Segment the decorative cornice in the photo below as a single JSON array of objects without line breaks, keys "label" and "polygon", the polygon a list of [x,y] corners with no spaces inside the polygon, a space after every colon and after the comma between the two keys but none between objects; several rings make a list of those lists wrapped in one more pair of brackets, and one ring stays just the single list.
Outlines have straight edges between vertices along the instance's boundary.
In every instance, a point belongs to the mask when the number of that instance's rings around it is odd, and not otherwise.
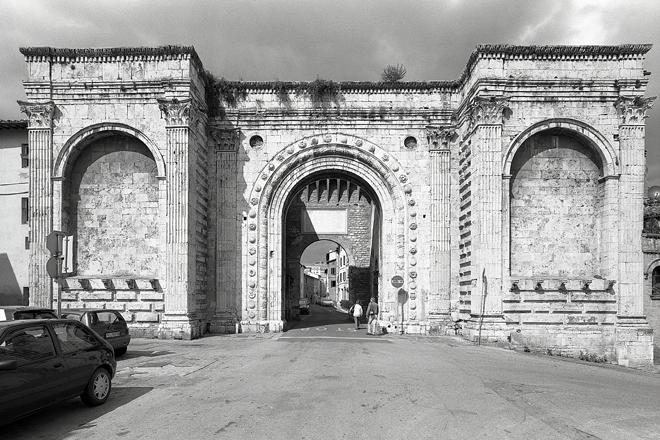
[{"label": "decorative cornice", "polygon": [[28,129],[52,129],[52,122],[55,109],[55,104],[51,101],[40,103],[35,103],[19,100],[18,103],[20,107],[20,111],[24,113],[28,116]]},{"label": "decorative cornice", "polygon": [[[161,115],[166,121],[166,125],[171,127],[182,126],[188,127],[191,120],[191,99],[179,100],[175,98],[173,99],[158,99],[158,104],[161,111]],[[193,111],[193,117],[196,112]]]},{"label": "decorative cornice", "polygon": [[[478,45],[469,57],[465,67],[458,80],[449,81],[375,82],[364,81],[358,82],[338,82],[342,93],[354,91],[424,91],[445,89],[449,90],[461,87],[479,59],[534,60],[578,60],[613,59],[618,60],[643,57],[651,48],[651,44],[632,44],[601,46],[590,45],[576,46],[522,46],[503,44]],[[201,68],[202,64],[193,46],[168,45],[157,47],[82,48],[25,47],[19,49],[28,61],[68,62],[74,60],[93,60],[97,62],[107,62],[143,60],[190,59]],[[278,81],[254,82],[234,82],[228,81],[227,84],[238,83],[246,90],[277,92],[285,91],[295,91],[306,82],[282,82]]]},{"label": "decorative cornice", "polygon": [[638,96],[634,97],[630,96],[620,96],[617,100],[614,105],[619,116],[621,125],[643,125],[647,117],[646,111],[652,107],[656,97],[644,97]]},{"label": "decorative cornice", "polygon": [[27,58],[48,58],[58,62],[80,59],[93,59],[99,62],[109,62],[133,60],[150,60],[175,59],[189,58],[201,64],[201,62],[193,46],[166,45],[157,47],[129,47],[107,48],[64,48],[42,47],[23,47],[18,50]]},{"label": "decorative cornice", "polygon": [[28,121],[26,120],[0,120],[0,129],[24,129],[28,127]]},{"label": "decorative cornice", "polygon": [[430,150],[449,150],[449,144],[457,138],[457,133],[454,127],[445,127],[427,126],[425,130],[426,131],[426,135]]},{"label": "decorative cornice", "polygon": [[508,107],[509,97],[493,97],[475,96],[468,107],[468,115],[470,130],[476,126],[484,124],[491,125],[503,124],[505,111],[510,110],[509,105]]}]

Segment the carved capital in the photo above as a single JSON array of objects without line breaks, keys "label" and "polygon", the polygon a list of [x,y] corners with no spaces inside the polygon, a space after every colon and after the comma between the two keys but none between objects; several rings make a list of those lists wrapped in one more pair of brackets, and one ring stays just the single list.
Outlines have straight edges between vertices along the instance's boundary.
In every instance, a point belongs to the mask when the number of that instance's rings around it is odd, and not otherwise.
[{"label": "carved capital", "polygon": [[644,97],[638,96],[634,97],[630,96],[620,96],[617,100],[614,105],[619,116],[621,125],[643,125],[646,118],[647,118],[646,111],[651,108],[656,97]]},{"label": "carved capital", "polygon": [[[191,121],[191,99],[179,100],[175,98],[171,100],[167,99],[158,99],[159,108],[161,111],[161,117],[165,118],[167,126],[188,126]],[[192,112],[194,117],[194,109]]]},{"label": "carved capital", "polygon": [[468,116],[470,123],[470,129],[480,124],[495,125],[504,123],[505,112],[510,112],[509,101],[509,97],[490,97],[476,96],[471,103],[468,109]]},{"label": "carved capital", "polygon": [[26,114],[29,120],[29,128],[51,129],[55,108],[55,104],[51,101],[40,103],[34,103],[23,101],[17,101],[20,107],[20,111]]},{"label": "carved capital", "polygon": [[210,144],[209,146],[213,146],[216,151],[237,151],[240,138],[240,129],[236,128],[231,128],[209,127],[208,130],[208,140]]},{"label": "carved capital", "polygon": [[454,128],[427,126],[426,129],[426,134],[430,150],[449,149],[449,144],[457,138],[457,133]]}]

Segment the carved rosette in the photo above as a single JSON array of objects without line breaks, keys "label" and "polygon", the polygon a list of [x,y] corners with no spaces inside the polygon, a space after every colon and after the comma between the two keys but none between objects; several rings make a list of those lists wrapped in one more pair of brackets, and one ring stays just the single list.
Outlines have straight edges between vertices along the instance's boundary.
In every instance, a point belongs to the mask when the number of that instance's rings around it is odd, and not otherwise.
[{"label": "carved rosette", "polygon": [[490,97],[476,96],[472,101],[468,109],[468,116],[470,123],[470,129],[482,124],[491,125],[503,124],[505,111],[510,111],[509,103],[509,97]]},{"label": "carved rosette", "polygon": [[194,118],[195,110],[191,111],[191,100],[189,99],[179,100],[175,98],[171,100],[167,99],[158,99],[158,104],[161,111],[161,115],[166,121],[166,126],[188,126],[191,122],[195,123],[191,119],[191,112]]},{"label": "carved rosette", "polygon": [[643,125],[647,117],[646,111],[652,107],[656,97],[643,97],[639,96],[635,97],[627,96],[620,96],[617,100],[614,105],[619,116],[621,125]]},{"label": "carved rosette", "polygon": [[426,126],[426,135],[428,142],[430,150],[438,150],[449,149],[449,144],[456,139],[457,133],[455,129],[450,127],[444,127]]},{"label": "carved rosette", "polygon": [[20,107],[20,111],[24,113],[28,116],[29,124],[29,129],[51,129],[55,106],[52,101],[41,103],[34,103],[23,101],[17,101]]}]

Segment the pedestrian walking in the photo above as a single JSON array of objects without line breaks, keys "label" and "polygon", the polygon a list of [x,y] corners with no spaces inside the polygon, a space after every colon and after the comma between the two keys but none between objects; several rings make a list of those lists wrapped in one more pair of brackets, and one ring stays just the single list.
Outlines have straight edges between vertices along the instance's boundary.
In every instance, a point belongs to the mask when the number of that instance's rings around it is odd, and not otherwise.
[{"label": "pedestrian walking", "polygon": [[361,306],[357,301],[349,310],[349,311],[352,315],[354,319],[356,327],[356,330],[359,330],[359,320],[363,313],[363,310]]},{"label": "pedestrian walking", "polygon": [[366,314],[368,319],[368,323],[367,334],[370,335],[374,335],[377,333],[376,330],[378,319],[379,311],[379,307],[376,302],[374,297],[371,297],[369,305],[368,305]]}]

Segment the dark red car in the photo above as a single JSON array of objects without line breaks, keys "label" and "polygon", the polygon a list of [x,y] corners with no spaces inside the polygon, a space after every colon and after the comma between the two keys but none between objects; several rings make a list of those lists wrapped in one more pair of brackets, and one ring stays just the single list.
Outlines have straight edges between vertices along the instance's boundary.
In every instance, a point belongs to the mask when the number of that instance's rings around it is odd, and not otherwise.
[{"label": "dark red car", "polygon": [[106,401],[111,392],[111,381],[115,374],[116,364],[113,350],[109,343],[79,322],[59,319],[32,319],[0,322],[0,425],[8,423],[60,401],[79,396],[85,404],[92,406],[99,405]]}]

